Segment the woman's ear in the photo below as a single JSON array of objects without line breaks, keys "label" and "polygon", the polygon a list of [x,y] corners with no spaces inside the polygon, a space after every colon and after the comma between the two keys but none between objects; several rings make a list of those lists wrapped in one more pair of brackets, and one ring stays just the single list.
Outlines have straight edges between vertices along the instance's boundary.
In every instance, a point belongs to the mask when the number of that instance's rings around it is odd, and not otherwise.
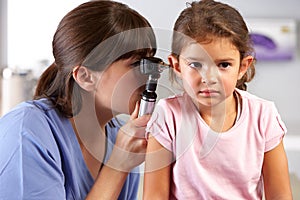
[{"label": "woman's ear", "polygon": [[179,64],[179,60],[178,57],[177,57],[174,55],[169,55],[168,58],[169,63],[171,68],[173,68],[173,70],[177,75],[177,76],[181,77],[181,69]]},{"label": "woman's ear", "polygon": [[242,59],[239,71],[238,78],[239,79],[241,79],[247,71],[249,67],[252,63],[254,58],[251,56],[246,56],[246,57]]},{"label": "woman's ear", "polygon": [[83,66],[77,66],[73,69],[73,73],[72,75],[74,79],[81,88],[87,91],[94,91],[95,87],[96,89],[97,80],[96,76],[90,70]]}]

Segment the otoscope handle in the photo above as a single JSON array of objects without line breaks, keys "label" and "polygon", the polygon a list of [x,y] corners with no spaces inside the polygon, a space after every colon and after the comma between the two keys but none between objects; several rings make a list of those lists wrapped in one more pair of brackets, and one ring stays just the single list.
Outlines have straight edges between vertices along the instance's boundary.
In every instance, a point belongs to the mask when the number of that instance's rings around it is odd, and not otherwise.
[{"label": "otoscope handle", "polygon": [[154,110],[155,104],[157,98],[157,94],[155,92],[157,85],[158,80],[160,77],[161,72],[169,66],[162,61],[162,59],[155,57],[148,57],[150,58],[145,58],[141,60],[140,65],[140,70],[141,74],[148,75],[148,81],[147,81],[145,90],[142,94],[142,98],[140,104],[139,116],[141,116],[147,114],[152,114],[153,110]]},{"label": "otoscope handle", "polygon": [[146,114],[152,114],[152,113],[154,109],[157,97],[157,94],[153,91],[145,90],[142,95],[142,98],[140,102],[139,116],[142,116]]}]

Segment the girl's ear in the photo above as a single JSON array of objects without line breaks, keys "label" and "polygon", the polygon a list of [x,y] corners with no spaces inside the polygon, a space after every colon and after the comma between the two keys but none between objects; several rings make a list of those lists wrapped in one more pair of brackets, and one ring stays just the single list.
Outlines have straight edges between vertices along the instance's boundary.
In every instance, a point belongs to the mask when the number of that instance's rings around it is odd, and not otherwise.
[{"label": "girl's ear", "polygon": [[97,82],[97,78],[90,70],[83,66],[77,66],[73,69],[73,73],[72,75],[74,79],[81,88],[87,91],[94,91],[94,90],[96,87]]},{"label": "girl's ear", "polygon": [[254,58],[252,56],[248,56],[244,58],[243,58],[241,62],[240,68],[239,70],[238,79],[241,79],[247,71],[249,67],[252,63]]},{"label": "girl's ear", "polygon": [[174,55],[169,55],[168,58],[169,63],[171,68],[173,68],[173,70],[177,75],[177,76],[181,77],[181,69],[179,63],[179,59]]}]

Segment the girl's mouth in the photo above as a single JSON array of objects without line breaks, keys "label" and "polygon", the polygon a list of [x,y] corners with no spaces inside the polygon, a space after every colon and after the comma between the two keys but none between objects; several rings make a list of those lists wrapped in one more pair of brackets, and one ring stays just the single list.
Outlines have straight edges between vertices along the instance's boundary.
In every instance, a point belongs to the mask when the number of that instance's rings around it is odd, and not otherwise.
[{"label": "girl's mouth", "polygon": [[199,92],[201,96],[208,97],[213,97],[218,95],[219,93],[219,92],[215,90],[211,90],[207,89],[208,90],[202,90]]}]

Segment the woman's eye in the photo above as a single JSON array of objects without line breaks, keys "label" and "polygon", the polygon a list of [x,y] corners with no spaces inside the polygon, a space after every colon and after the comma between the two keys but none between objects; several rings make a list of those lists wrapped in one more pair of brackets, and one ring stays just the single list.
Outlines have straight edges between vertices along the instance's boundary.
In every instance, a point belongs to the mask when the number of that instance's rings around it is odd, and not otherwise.
[{"label": "woman's eye", "polygon": [[192,62],[188,64],[190,67],[195,68],[201,68],[203,66],[202,63],[196,62]]},{"label": "woman's eye", "polygon": [[223,62],[219,64],[219,67],[224,68],[228,68],[231,64],[227,62]]},{"label": "woman's eye", "polygon": [[131,66],[134,67],[138,67],[140,64],[140,60],[137,61],[132,63]]}]

